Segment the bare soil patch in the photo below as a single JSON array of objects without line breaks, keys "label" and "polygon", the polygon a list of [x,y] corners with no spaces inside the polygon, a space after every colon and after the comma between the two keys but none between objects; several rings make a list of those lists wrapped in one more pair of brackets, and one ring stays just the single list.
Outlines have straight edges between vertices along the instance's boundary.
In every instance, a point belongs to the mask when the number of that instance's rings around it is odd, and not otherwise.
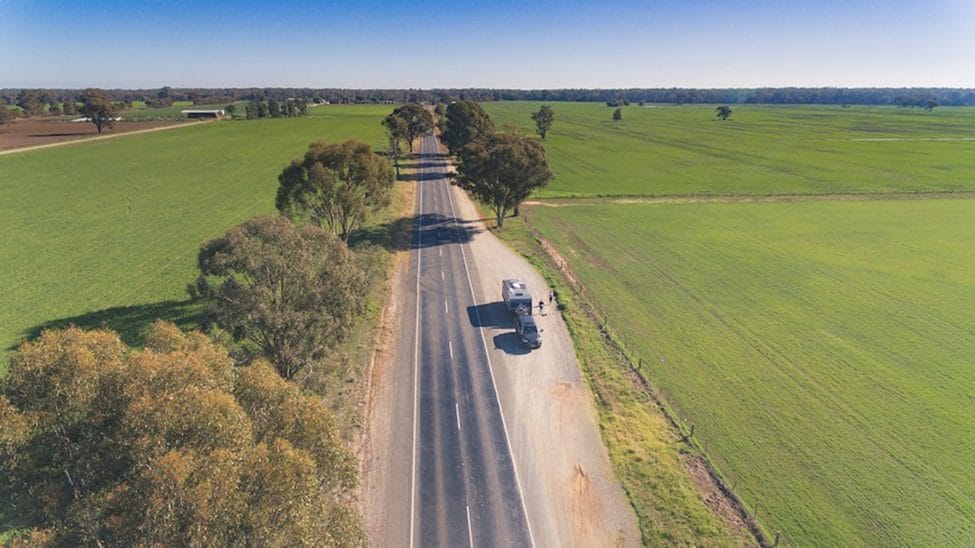
[{"label": "bare soil patch", "polygon": [[44,119],[18,119],[0,126],[0,151],[38,146],[87,139],[95,137],[122,134],[184,124],[188,122],[171,121],[116,122],[112,128],[106,128],[100,136],[94,125],[90,123],[63,121]]},{"label": "bare soil patch", "polygon": [[971,199],[975,193],[967,191],[933,191],[929,192],[889,192],[822,194],[782,194],[760,195],[684,195],[633,197],[563,198],[525,201],[521,204],[523,208],[538,207],[561,207],[588,206],[608,203],[625,205],[640,204],[667,204],[730,203],[781,203],[837,201],[880,201],[934,199]]},{"label": "bare soil patch", "polygon": [[726,490],[716,479],[711,468],[703,457],[681,454],[682,460],[703,500],[713,513],[721,518],[729,528],[740,537],[754,533],[750,518],[743,508]]}]

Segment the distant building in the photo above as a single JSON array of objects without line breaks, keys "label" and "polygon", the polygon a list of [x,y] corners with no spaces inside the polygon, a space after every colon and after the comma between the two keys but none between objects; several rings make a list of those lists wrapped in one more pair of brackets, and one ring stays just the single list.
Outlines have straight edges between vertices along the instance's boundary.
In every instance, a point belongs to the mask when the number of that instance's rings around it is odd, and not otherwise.
[{"label": "distant building", "polygon": [[216,109],[212,110],[182,110],[180,113],[191,119],[213,119],[225,117],[225,111],[222,109]]}]

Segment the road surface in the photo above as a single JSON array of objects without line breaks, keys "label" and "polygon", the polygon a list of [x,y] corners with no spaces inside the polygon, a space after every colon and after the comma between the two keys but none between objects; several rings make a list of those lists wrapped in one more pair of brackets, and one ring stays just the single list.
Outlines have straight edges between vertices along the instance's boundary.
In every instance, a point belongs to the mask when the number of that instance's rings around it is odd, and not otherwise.
[{"label": "road surface", "polygon": [[512,458],[485,341],[471,325],[478,314],[464,245],[471,237],[473,228],[456,218],[445,178],[446,166],[432,137],[425,138],[421,146],[417,203],[411,271],[416,282],[414,324],[414,413],[411,529],[414,546],[530,546],[532,541],[517,474]]},{"label": "road surface", "polygon": [[470,200],[443,177],[448,168],[432,136],[422,140],[413,240],[407,265],[399,279],[389,314],[394,318],[391,355],[377,361],[372,372],[367,431],[363,459],[363,509],[370,541],[373,546],[638,546],[641,539],[634,514],[611,470],[588,388],[581,376],[571,337],[561,317],[552,310],[537,319],[543,331],[543,348],[531,351],[521,346],[499,295],[502,278],[522,278],[536,295],[548,295],[548,287],[530,264],[485,230]]}]

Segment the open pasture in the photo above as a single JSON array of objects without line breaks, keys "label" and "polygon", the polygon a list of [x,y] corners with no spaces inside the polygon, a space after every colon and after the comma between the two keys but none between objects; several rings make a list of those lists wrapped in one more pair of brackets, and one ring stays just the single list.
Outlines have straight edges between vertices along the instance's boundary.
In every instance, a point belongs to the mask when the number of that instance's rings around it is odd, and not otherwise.
[{"label": "open pasture", "polygon": [[644,372],[696,434],[721,469],[770,533],[782,530],[785,540],[796,545],[970,545],[975,535],[975,408],[971,403],[975,388],[975,201],[968,199],[817,201],[783,203],[538,206],[528,211],[528,221],[552,241],[598,302],[629,351],[642,358]]},{"label": "open pasture", "polygon": [[[0,349],[6,350],[50,321],[94,327],[105,321],[130,341],[138,339],[129,326],[144,326],[156,316],[180,322],[194,313],[185,289],[196,277],[196,252],[203,241],[221,235],[228,227],[257,214],[275,213],[274,202],[278,174],[290,160],[303,155],[310,141],[324,139],[329,141],[356,138],[380,147],[385,141],[381,120],[390,110],[390,106],[330,106],[313,108],[307,117],[194,124],[172,130],[0,156],[0,340]],[[6,354],[0,361],[0,376],[6,370]]]},{"label": "open pasture", "polygon": [[[891,107],[781,106],[732,105],[733,116],[724,122],[715,118],[715,105],[630,105],[623,108],[623,119],[617,123],[610,119],[614,109],[598,103],[550,103],[557,117],[545,145],[557,178],[534,196],[539,198],[613,196],[784,194],[830,194],[896,192],[975,191],[975,108],[936,108],[932,111]],[[498,126],[512,125],[529,134],[535,131],[530,115],[542,102],[503,102],[483,104]]]}]

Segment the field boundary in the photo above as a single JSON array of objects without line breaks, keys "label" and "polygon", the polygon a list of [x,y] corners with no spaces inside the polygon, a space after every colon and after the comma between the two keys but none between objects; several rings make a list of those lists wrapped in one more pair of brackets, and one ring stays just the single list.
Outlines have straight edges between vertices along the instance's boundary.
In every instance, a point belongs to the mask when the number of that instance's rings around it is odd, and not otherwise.
[{"label": "field boundary", "polygon": [[715,502],[705,500],[705,504],[720,516],[719,506],[730,508],[759,545],[763,547],[778,546],[779,534],[773,543],[753,514],[749,512],[743,501],[723,477],[703,446],[694,436],[693,427],[688,431],[677,415],[641,371],[623,344],[610,328],[607,315],[599,311],[592,295],[553,245],[544,238],[537,229],[531,228],[531,235],[544,250],[553,265],[576,293],[585,315],[595,324],[605,344],[611,347],[626,363],[631,386],[647,395],[683,442],[697,450],[699,456],[685,455],[681,460],[690,475],[694,476],[693,465],[698,464],[705,469],[709,486],[696,485],[703,499],[704,489],[717,494],[722,500]]},{"label": "field boundary", "polygon": [[650,196],[604,196],[555,198],[524,201],[523,206],[555,207],[568,207],[611,204],[627,205],[646,204],[659,204],[663,205],[684,204],[730,203],[734,204],[769,203],[821,202],[836,201],[889,201],[943,199],[975,199],[975,191],[920,191],[918,192],[882,192],[860,193],[818,194],[776,194],[754,195],[686,195]]}]

